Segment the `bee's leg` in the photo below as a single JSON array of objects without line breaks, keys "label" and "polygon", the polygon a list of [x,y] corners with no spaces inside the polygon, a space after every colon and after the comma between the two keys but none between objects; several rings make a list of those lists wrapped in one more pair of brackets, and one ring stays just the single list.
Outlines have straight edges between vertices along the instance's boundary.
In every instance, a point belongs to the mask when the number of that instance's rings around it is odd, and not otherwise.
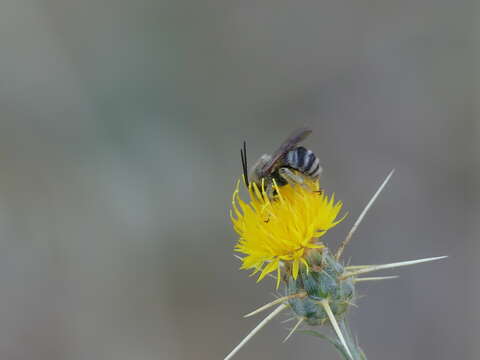
[{"label": "bee's leg", "polygon": [[269,199],[273,199],[275,192],[275,191],[271,183],[268,183],[266,186],[265,191],[267,195],[267,196]]},{"label": "bee's leg", "polygon": [[278,169],[278,174],[291,185],[297,185],[295,184],[304,185],[303,177],[299,175],[297,175],[292,171],[288,168],[284,167]]}]

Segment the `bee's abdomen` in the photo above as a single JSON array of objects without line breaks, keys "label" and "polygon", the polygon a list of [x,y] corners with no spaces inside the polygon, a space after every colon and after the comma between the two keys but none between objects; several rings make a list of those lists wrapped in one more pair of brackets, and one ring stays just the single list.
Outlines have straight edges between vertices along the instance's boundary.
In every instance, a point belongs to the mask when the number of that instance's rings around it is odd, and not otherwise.
[{"label": "bee's abdomen", "polygon": [[322,170],[319,160],[313,152],[303,147],[298,147],[286,153],[285,159],[286,165],[307,175],[315,178],[319,176]]}]

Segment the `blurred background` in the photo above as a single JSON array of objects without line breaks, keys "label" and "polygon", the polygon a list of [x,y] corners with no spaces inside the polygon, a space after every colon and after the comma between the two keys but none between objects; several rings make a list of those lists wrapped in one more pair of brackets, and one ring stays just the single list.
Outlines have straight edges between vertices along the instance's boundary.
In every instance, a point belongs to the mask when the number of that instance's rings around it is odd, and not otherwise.
[{"label": "blurred background", "polygon": [[[479,171],[478,20],[474,1],[357,1],[351,0],[299,1],[37,0],[3,0],[0,11],[0,358],[20,360],[163,359],[222,359],[262,317],[243,319],[242,315],[273,299],[273,282],[256,283],[231,255],[236,239],[228,218],[231,194],[240,173],[239,147],[246,138],[250,159],[274,149],[293,129],[308,123],[315,131],[305,144],[321,158],[324,169],[323,186],[342,200],[349,217],[326,236],[329,244],[335,248],[388,172],[395,167],[394,177],[358,231],[345,256],[354,264],[373,264],[449,254],[448,260],[382,273],[400,275],[400,279],[360,285],[358,305],[351,314],[353,328],[369,359],[478,359],[480,355],[480,272]],[[296,335],[282,345],[291,324],[281,324],[287,315],[272,322],[238,354],[237,359],[338,359],[330,344],[305,335]]]}]

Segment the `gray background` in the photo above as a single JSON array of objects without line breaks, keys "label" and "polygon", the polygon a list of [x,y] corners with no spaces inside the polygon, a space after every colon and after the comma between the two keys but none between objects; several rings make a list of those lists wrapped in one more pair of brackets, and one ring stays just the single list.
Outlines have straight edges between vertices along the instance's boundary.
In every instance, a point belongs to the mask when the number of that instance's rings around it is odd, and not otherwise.
[{"label": "gray background", "polygon": [[[236,237],[227,218],[232,188],[240,173],[239,145],[247,138],[250,158],[272,150],[293,128],[309,123],[316,131],[306,144],[322,158],[325,189],[338,195],[351,215],[325,238],[334,247],[391,168],[398,170],[345,253],[356,264],[380,263],[449,254],[447,261],[384,272],[402,275],[400,279],[361,286],[358,307],[352,311],[353,327],[370,359],[478,359],[480,322],[478,158],[478,25],[473,1],[404,0],[242,1],[3,0],[0,9],[0,359],[116,359],[221,359],[262,318],[242,319],[243,314],[272,299],[273,281],[256,284],[231,256]],[[298,334],[285,344],[280,344],[290,325],[280,323],[285,316],[269,325],[238,355],[237,359],[338,359],[329,344]]]}]

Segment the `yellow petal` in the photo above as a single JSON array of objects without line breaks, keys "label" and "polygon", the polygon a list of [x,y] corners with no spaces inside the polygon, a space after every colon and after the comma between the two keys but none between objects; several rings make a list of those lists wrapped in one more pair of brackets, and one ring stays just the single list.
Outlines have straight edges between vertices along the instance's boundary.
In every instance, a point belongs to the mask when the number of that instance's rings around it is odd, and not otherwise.
[{"label": "yellow petal", "polygon": [[276,289],[278,289],[280,284],[281,275],[280,266],[277,266],[277,276]]},{"label": "yellow petal", "polygon": [[292,274],[294,280],[296,280],[298,275],[299,269],[299,263],[298,259],[295,259],[293,263]]},{"label": "yellow petal", "polygon": [[251,183],[248,190],[249,200],[245,202],[239,196],[238,181],[233,195],[232,210],[230,214],[232,224],[239,237],[234,250],[245,255],[242,261],[242,269],[255,269],[254,273],[261,272],[258,281],[263,279],[266,275],[276,270],[277,274],[277,288],[283,275],[280,261],[285,262],[292,275],[296,280],[301,266],[305,266],[308,270],[308,263],[305,257],[305,249],[317,249],[325,246],[317,240],[326,234],[328,230],[345,218],[336,219],[342,207],[342,203],[335,200],[335,196],[328,197],[325,192],[318,194],[319,182],[307,179],[304,186],[280,186],[274,182],[273,186],[278,194],[273,198],[269,198],[266,193],[266,186],[265,181],[261,184]]},{"label": "yellow petal", "polygon": [[278,266],[278,260],[274,260],[266,266],[265,267],[257,280],[257,282],[261,281],[265,276],[271,272],[273,272]]}]

